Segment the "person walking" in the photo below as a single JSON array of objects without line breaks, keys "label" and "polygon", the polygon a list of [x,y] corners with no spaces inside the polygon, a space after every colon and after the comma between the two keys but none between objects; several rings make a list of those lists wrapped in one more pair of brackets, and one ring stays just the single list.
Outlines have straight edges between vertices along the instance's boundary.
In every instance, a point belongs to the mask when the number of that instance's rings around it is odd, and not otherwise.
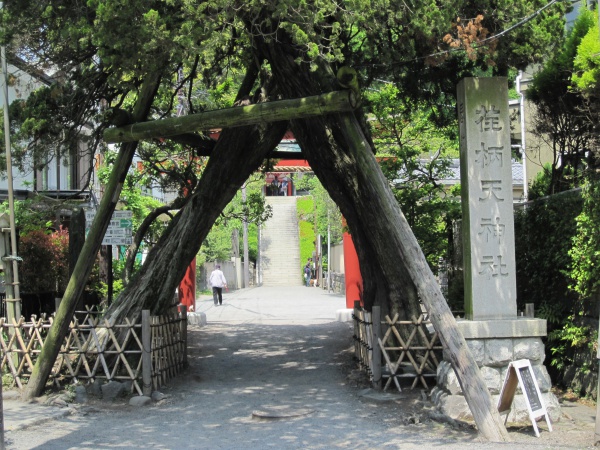
[{"label": "person walking", "polygon": [[310,266],[308,262],[304,268],[304,275],[306,286],[306,287],[310,287],[311,271]]},{"label": "person walking", "polygon": [[227,288],[227,283],[224,274],[220,269],[221,267],[218,263],[215,268],[212,272],[209,278],[209,281],[212,288],[213,294],[214,306],[222,305],[222,291],[223,287]]},{"label": "person walking", "polygon": [[285,196],[289,195],[288,194],[288,182],[287,177],[284,177],[284,178],[281,184],[282,195]]}]

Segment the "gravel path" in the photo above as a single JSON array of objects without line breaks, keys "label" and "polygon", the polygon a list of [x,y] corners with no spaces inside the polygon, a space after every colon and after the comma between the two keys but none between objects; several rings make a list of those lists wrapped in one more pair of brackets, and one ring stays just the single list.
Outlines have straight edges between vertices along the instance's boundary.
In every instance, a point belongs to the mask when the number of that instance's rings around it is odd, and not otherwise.
[{"label": "gravel path", "polygon": [[[209,297],[197,302],[197,310],[205,312],[208,322],[206,327],[189,329],[189,369],[161,391],[168,397],[150,407],[132,408],[125,401],[116,403],[94,402],[78,407],[72,415],[35,427],[7,433],[10,449],[102,449],[106,448],[193,449],[310,449],[431,448],[514,448],[514,445],[483,444],[471,428],[454,427],[429,420],[426,413],[430,405],[420,399],[420,392],[406,392],[389,396],[374,395],[372,400],[353,371],[351,325],[334,321],[336,310],[346,307],[344,298],[313,288],[292,287],[288,288],[253,288],[225,294],[223,306],[214,307]],[[541,439],[532,438],[530,430],[510,434],[519,439],[521,448],[556,448],[563,445],[543,430]],[[578,437],[577,441],[566,440],[564,447],[581,442]]]}]

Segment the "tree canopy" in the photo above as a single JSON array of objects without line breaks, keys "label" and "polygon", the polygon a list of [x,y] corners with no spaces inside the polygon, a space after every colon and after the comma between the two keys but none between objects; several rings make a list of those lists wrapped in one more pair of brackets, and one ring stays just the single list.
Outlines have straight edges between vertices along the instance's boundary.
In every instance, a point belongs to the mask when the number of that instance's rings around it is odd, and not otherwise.
[{"label": "tree canopy", "polygon": [[32,140],[31,148],[41,152],[46,148],[63,148],[85,126],[92,126],[92,133],[86,133],[94,151],[100,143],[100,132],[113,121],[123,120],[113,114],[117,109],[130,110],[135,95],[146,73],[157,70],[165,73],[151,113],[154,118],[176,115],[179,102],[184,102],[190,113],[219,105],[219,98],[233,98],[231,89],[251,61],[253,41],[260,35],[272,40],[274,27],[286,31],[299,51],[298,58],[316,67],[321,59],[335,66],[343,64],[359,69],[362,89],[382,77],[396,84],[402,97],[417,99],[439,106],[453,96],[457,79],[486,71],[490,74],[506,74],[509,67],[522,68],[543,58],[556,36],[562,33],[565,4],[557,3],[521,26],[497,39],[492,37],[546,5],[544,1],[505,1],[501,7],[494,2],[458,1],[405,2],[384,0],[335,2],[275,1],[267,9],[262,1],[150,1],[136,0],[125,3],[118,1],[23,1],[7,3],[0,16],[4,40],[15,54],[32,66],[56,74],[57,83],[32,96],[23,104],[21,133]]},{"label": "tree canopy", "polygon": [[[178,100],[184,98],[190,111],[201,109],[205,103],[198,93],[213,87],[238,70],[242,73],[235,100],[247,97],[252,102],[312,96],[345,87],[359,92],[381,77],[396,84],[401,96],[437,107],[440,124],[449,116],[444,105],[451,105],[458,79],[482,73],[505,75],[510,66],[522,67],[541,58],[563,28],[565,3],[557,2],[542,11],[543,0],[523,2],[507,0],[499,6],[497,1],[425,1],[351,0],[342,2],[316,1],[217,0],[202,2],[182,0],[150,1],[91,0],[87,2],[26,0],[7,5],[1,16],[5,42],[17,43],[27,61],[60,68],[70,92],[81,92],[75,109],[97,111],[92,134],[97,140],[106,126],[177,115]],[[364,280],[364,306],[382,305],[384,314],[393,309],[408,318],[421,314],[420,299],[429,309],[435,328],[442,327],[453,337],[441,333],[481,432],[493,440],[508,440],[494,405],[448,309],[424,257],[375,159],[364,111],[223,130],[189,202],[179,212],[109,313],[111,318],[136,317],[144,306],[158,312],[170,303],[175,288],[215,220],[250,174],[257,170],[290,127],[312,168],[346,219],[355,241]],[[55,336],[66,333],[65,322],[76,291],[72,277],[57,316],[57,324],[32,375],[32,390],[39,393],[59,350]],[[334,77],[342,65],[356,68],[360,77]],[[126,164],[136,145],[122,144],[121,155]],[[120,174],[116,172],[109,186],[113,195],[119,192]],[[110,212],[110,203],[101,204],[102,211]],[[482,407],[473,408],[476,399],[481,401]],[[91,230],[95,239],[102,230]],[[511,32],[500,33],[519,23]]]},{"label": "tree canopy", "polygon": [[[534,76],[532,84],[526,91],[527,98],[534,102],[536,109],[533,122],[535,134],[552,149],[554,158],[549,167],[544,167],[544,179],[545,190],[541,191],[540,195],[550,195],[582,184],[587,168],[594,167],[597,151],[592,147],[596,137],[596,125],[598,109],[589,100],[594,94],[593,82],[595,71],[590,67],[587,71],[583,70],[590,61],[590,52],[598,43],[597,17],[595,12],[583,9],[563,43],[555,48],[551,56]],[[541,183],[537,183],[532,192],[533,195],[540,190]]]}]

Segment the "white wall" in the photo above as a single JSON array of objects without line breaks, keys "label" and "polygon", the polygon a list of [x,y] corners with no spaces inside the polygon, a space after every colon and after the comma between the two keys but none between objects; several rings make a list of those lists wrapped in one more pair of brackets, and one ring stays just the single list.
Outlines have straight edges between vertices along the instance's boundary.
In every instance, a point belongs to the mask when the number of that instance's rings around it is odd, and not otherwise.
[{"label": "white wall", "polygon": [[344,260],[343,243],[338,243],[340,244],[331,245],[331,253],[329,263],[331,272],[341,273],[345,273]]},{"label": "white wall", "polygon": [[[26,99],[32,91],[43,85],[40,82],[29,74],[14,66],[9,64],[8,69],[9,86],[8,87],[8,101],[10,103],[18,99]],[[13,187],[15,190],[22,189],[33,189],[32,184],[34,180],[34,176],[33,169],[22,172],[13,167]],[[8,189],[7,173],[0,174],[0,189]],[[4,89],[0,89],[0,99],[1,97],[0,107],[3,111],[4,99]],[[2,117],[2,127],[4,122]]]}]

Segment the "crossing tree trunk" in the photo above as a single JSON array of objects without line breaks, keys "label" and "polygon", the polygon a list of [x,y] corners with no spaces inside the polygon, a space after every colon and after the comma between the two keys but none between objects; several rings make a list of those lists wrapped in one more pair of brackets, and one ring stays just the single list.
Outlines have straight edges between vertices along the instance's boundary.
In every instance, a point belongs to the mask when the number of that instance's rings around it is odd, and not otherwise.
[{"label": "crossing tree trunk", "polygon": [[[270,152],[279,144],[288,126],[287,122],[273,122],[273,123],[227,129],[222,131],[193,194],[186,201],[185,205],[173,219],[157,243],[150,251],[143,265],[106,313],[105,317],[113,323],[122,322],[125,317],[136,320],[140,315],[142,310],[147,309],[153,314],[162,314],[172,305],[175,291],[191,262],[196,255],[215,221],[249,176],[258,169]],[[248,94],[256,78],[257,72],[251,67],[247,72],[237,97],[240,98]],[[270,92],[271,86],[265,86],[263,91]],[[267,85],[270,80],[262,80]]]},{"label": "crossing tree trunk", "polygon": [[[137,142],[122,145],[116,161],[97,214],[70,277],[64,296],[56,313],[55,318],[32,372],[25,395],[28,399],[41,395],[60,350],[63,340],[67,334],[77,304],[82,294],[101,245],[102,240],[108,226],[134,155],[137,146]],[[161,79],[160,72],[156,71],[146,78],[135,106],[132,120],[141,121],[146,119]]]},{"label": "crossing tree trunk", "polygon": [[[322,117],[290,121],[292,130],[312,168],[332,198],[338,205],[348,224],[357,248],[362,275],[365,281],[364,298],[386,310],[390,307],[405,316],[419,313],[419,297],[423,302],[444,346],[447,350],[468,404],[482,436],[491,441],[510,441],[509,436],[474,360],[420,248],[375,158],[371,143],[354,113],[341,113]],[[255,36],[255,44],[261,54],[269,63],[279,87],[285,96],[293,97],[315,95],[322,89],[332,90],[337,83],[328,65],[322,64],[319,70],[311,71],[308,64],[296,64],[299,54],[294,53],[294,46],[285,34],[280,32],[276,39],[261,40],[259,30],[251,30]]]},{"label": "crossing tree trunk", "polygon": [[175,217],[157,243],[149,253],[144,264],[107,312],[105,317],[116,323],[126,318],[138,318],[143,309],[149,309],[153,315],[162,313],[172,304],[175,291],[189,265],[198,252],[202,243],[217,218],[250,175],[260,167],[268,153],[279,144],[287,128],[287,123],[278,122],[273,124],[224,130],[217,143],[195,191],[186,205]]}]

